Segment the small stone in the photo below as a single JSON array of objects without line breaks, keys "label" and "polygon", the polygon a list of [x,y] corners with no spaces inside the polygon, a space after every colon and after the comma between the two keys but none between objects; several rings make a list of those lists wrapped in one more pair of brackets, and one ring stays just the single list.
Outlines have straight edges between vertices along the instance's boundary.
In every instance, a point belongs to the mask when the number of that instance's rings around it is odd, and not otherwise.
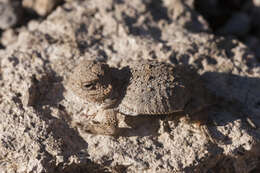
[{"label": "small stone", "polygon": [[45,16],[51,12],[56,6],[56,5],[62,1],[63,0],[23,0],[22,5],[27,8],[30,8],[37,12],[40,16]]},{"label": "small stone", "polygon": [[5,30],[2,34],[1,41],[2,45],[7,47],[9,45],[17,41],[18,37],[17,35],[19,35],[12,29],[9,29]]},{"label": "small stone", "polygon": [[260,7],[260,0],[253,0],[253,2],[254,6],[259,7]]},{"label": "small stone", "polygon": [[21,14],[22,9],[19,1],[12,1],[0,0],[0,29],[4,29],[3,30],[11,27],[17,24],[19,20],[19,18]]}]

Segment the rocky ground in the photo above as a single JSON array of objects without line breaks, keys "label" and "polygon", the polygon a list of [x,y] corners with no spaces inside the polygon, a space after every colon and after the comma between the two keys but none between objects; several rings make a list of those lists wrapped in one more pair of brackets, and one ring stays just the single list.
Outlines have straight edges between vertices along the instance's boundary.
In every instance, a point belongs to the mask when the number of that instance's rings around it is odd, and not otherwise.
[{"label": "rocky ground", "polygon": [[[18,8],[22,10],[10,10],[0,14],[1,41],[0,58],[0,172],[34,172],[38,173],[49,172],[193,172],[220,172],[257,173],[260,168],[260,150],[259,146],[260,134],[260,98],[259,27],[257,20],[260,13],[258,1],[229,1],[229,12],[225,9],[222,1],[164,0],[160,1],[144,0],[123,1],[119,0],[97,0],[51,1],[43,0],[45,9],[39,8],[40,0],[23,0],[21,4],[14,1],[0,0],[0,7]],[[180,122],[167,121],[160,117],[128,117],[120,115],[120,127],[127,132],[117,138],[110,136],[92,135],[80,130],[77,123],[84,121],[84,116],[93,114],[93,109],[85,102],[73,94],[67,86],[67,80],[73,69],[82,59],[98,59],[116,67],[123,67],[133,60],[146,59],[153,59],[175,64],[189,64],[197,68],[211,93],[220,98],[222,103],[209,112],[209,117],[216,123],[208,125],[213,134],[224,142],[215,144],[211,142],[193,125],[180,120]]]}]

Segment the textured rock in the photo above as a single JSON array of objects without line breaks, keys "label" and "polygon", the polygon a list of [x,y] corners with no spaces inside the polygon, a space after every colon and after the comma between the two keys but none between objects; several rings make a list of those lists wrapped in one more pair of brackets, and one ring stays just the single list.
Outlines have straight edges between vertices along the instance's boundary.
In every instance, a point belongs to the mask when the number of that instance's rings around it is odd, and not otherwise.
[{"label": "textured rock", "polygon": [[[217,37],[209,33],[194,33],[181,23],[182,18],[170,19],[167,7],[149,0],[117,1],[89,0],[87,1],[74,1],[56,9],[45,21],[27,31],[23,31],[19,34],[17,42],[9,46],[7,50],[0,51],[1,65],[0,88],[0,142],[0,172],[77,172],[84,171],[145,172],[201,172],[227,170],[231,172],[249,172],[253,170],[259,161],[260,113],[259,101],[260,95],[258,88],[260,87],[260,67],[254,56],[245,45],[234,39],[230,38]],[[120,125],[127,133],[116,138],[108,136],[92,135],[80,130],[76,122],[82,122],[93,113],[94,108],[67,90],[67,80],[73,69],[83,59],[97,59],[102,60],[115,67],[121,67],[134,60],[143,59],[154,59],[176,64],[182,63],[192,65],[197,68],[211,92],[220,97],[227,103],[216,107],[208,114],[217,124],[210,126],[210,130],[226,142],[220,146],[210,143],[203,134],[194,127],[180,119],[178,123],[172,120],[167,121],[162,117],[128,117],[120,115]],[[162,8],[166,8],[165,16],[157,20],[156,15]],[[249,127],[250,120],[245,117],[249,117],[258,128]]]},{"label": "textured rock", "polygon": [[198,15],[198,13],[194,10],[193,9],[194,0],[184,0],[186,1],[180,0],[164,0],[163,2],[164,8],[166,8],[167,13],[170,20],[172,20],[181,25],[185,28],[193,32],[197,32],[208,31],[210,30],[208,25],[207,23],[202,16]]}]

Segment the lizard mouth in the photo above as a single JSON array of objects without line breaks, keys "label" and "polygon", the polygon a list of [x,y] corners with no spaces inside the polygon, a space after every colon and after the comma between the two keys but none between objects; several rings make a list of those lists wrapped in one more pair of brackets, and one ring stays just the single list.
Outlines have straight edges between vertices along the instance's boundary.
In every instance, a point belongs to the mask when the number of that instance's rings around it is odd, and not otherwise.
[{"label": "lizard mouth", "polygon": [[113,100],[112,98],[113,92],[113,88],[111,84],[107,84],[109,85],[96,85],[96,89],[92,91],[88,91],[87,93],[87,97],[91,100],[90,101],[94,102],[101,103],[105,102],[105,100]]}]

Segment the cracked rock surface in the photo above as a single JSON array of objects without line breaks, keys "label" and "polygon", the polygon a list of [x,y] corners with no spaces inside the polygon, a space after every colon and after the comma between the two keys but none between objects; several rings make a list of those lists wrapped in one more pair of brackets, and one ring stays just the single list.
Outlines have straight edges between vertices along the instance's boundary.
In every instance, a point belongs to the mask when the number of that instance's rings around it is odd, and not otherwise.
[{"label": "cracked rock surface", "polygon": [[[35,23],[30,29],[21,31],[16,42],[11,44],[4,50],[0,50],[0,113],[0,172],[34,172],[38,173],[49,172],[180,172],[253,172],[259,168],[260,110],[260,64],[246,46],[232,37],[219,37],[212,34],[205,20],[198,13],[193,10],[193,1],[173,0],[155,1],[149,0],[141,1],[93,0],[75,1],[66,3],[55,10],[42,23]],[[94,114],[97,110],[73,94],[67,86],[68,77],[74,68],[83,59],[96,59],[107,62],[112,67],[122,67],[135,60],[150,59],[176,64],[189,64],[197,68],[208,89],[215,95],[221,99],[222,104],[216,106],[209,113],[209,117],[216,122],[208,127],[215,136],[223,139],[224,144],[213,144],[194,126],[181,120],[178,123],[154,116],[144,116],[130,117],[119,115],[120,121],[119,126],[126,129],[126,133],[116,138],[111,136],[92,135],[80,130],[77,122],[83,122],[86,117]]]}]

